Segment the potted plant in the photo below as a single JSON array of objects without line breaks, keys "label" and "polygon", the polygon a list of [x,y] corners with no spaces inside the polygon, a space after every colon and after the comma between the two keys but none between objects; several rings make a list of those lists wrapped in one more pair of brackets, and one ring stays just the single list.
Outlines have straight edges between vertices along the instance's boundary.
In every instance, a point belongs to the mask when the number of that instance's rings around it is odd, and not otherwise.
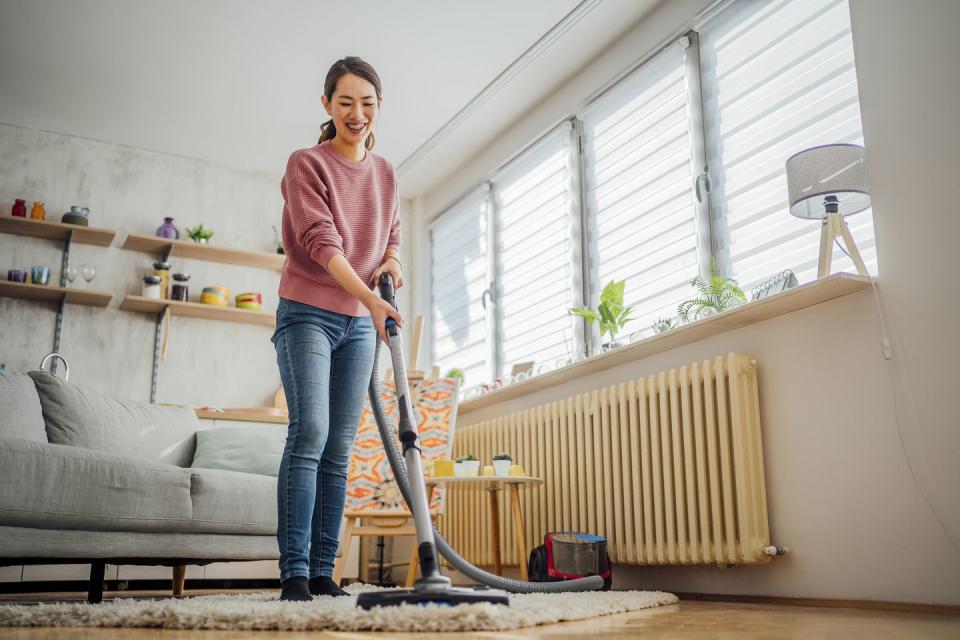
[{"label": "potted plant", "polygon": [[464,457],[459,457],[455,459],[454,466],[454,477],[465,477]]},{"label": "potted plant", "polygon": [[625,280],[609,282],[604,288],[600,296],[600,302],[596,311],[583,307],[570,308],[570,312],[583,317],[592,325],[595,321],[599,321],[601,337],[609,334],[609,342],[603,344],[604,348],[613,348],[622,346],[614,341],[615,337],[620,333],[629,320],[632,307],[623,307],[623,300]]},{"label": "potted plant", "polygon": [[464,372],[460,369],[455,367],[450,369],[445,375],[445,377],[450,378],[456,378],[458,381],[458,386],[462,387],[465,381],[465,377]]},{"label": "potted plant", "polygon": [[463,473],[463,477],[476,477],[479,473],[480,462],[476,455],[472,454],[462,457]]},{"label": "potted plant", "polygon": [[669,318],[667,319],[659,318],[650,326],[657,335],[678,327],[676,320]]},{"label": "potted plant", "polygon": [[735,280],[717,274],[718,269],[715,259],[711,258],[708,280],[699,275],[689,284],[697,289],[698,295],[694,298],[683,301],[678,307],[678,316],[685,322],[701,319],[707,316],[717,314],[746,302],[746,297]]},{"label": "potted plant", "polygon": [[510,455],[505,453],[501,453],[493,456],[493,464],[496,476],[503,477],[507,477],[509,474],[509,470],[512,464],[512,459]]},{"label": "potted plant", "polygon": [[188,236],[195,242],[201,244],[206,244],[209,240],[214,235],[213,231],[204,229],[203,224],[201,223],[195,227],[186,229]]}]

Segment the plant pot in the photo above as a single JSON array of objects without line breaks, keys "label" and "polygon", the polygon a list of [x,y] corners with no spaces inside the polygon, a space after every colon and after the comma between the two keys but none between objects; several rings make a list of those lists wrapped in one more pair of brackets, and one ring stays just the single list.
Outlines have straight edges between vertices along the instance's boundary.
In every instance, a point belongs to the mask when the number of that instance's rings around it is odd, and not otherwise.
[{"label": "plant pot", "polygon": [[454,462],[454,477],[465,477],[465,470],[464,463],[460,462]]},{"label": "plant pot", "polygon": [[511,459],[507,459],[505,460],[493,460],[493,464],[496,476],[501,477],[507,477],[509,474],[509,470],[512,464],[513,464]]},{"label": "plant pot", "polygon": [[464,477],[475,477],[479,475],[480,461],[478,460],[469,460],[462,463],[464,470]]}]

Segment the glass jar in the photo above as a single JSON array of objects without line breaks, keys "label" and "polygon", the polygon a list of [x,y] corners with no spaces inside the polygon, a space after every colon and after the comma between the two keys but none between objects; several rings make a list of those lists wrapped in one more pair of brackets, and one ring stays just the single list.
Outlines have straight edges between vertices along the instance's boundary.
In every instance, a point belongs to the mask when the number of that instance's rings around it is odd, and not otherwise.
[{"label": "glass jar", "polygon": [[170,264],[162,261],[158,261],[153,264],[154,270],[154,275],[160,279],[160,290],[162,299],[167,299],[169,296],[169,284]]},{"label": "glass jar", "polygon": [[171,299],[179,301],[188,301],[188,287],[187,283],[191,277],[187,274],[183,273],[175,273],[171,276],[174,282],[171,293]]},{"label": "glass jar", "polygon": [[143,278],[142,295],[143,297],[153,299],[161,299],[161,278],[155,275],[148,275]]}]

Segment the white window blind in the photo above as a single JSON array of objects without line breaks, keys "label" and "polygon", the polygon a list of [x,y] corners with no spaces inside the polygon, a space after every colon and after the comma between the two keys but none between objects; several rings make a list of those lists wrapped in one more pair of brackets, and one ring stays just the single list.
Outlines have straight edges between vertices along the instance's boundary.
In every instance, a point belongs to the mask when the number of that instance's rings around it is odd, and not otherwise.
[{"label": "white window blind", "polygon": [[533,361],[537,366],[572,357],[578,348],[574,343],[574,317],[568,313],[570,307],[581,304],[574,294],[574,269],[579,270],[579,264],[573,266],[575,222],[573,218],[572,170],[572,125],[566,122],[500,171],[493,180],[497,217],[497,304],[500,375],[508,375],[514,364]]},{"label": "white window blind", "polygon": [[487,188],[482,188],[472,193],[435,219],[430,226],[431,244],[432,340],[432,362],[440,368],[443,375],[452,367],[460,368],[465,374],[464,384],[468,386],[489,381],[488,329],[482,297],[489,284],[487,240]]},{"label": "white window blind", "polygon": [[684,57],[686,38],[669,47],[598,99],[584,115],[587,204],[590,220],[591,307],[596,308],[602,288],[612,280],[625,280],[624,304],[633,307],[632,319],[620,335],[648,329],[657,318],[675,318],[677,304],[690,295],[689,281],[699,273],[697,242],[697,209],[693,191],[694,174],[691,165],[691,127],[688,109]]},{"label": "white window blind", "polygon": [[[790,216],[784,163],[791,154],[813,146],[831,143],[863,143],[848,6],[846,0],[811,0],[797,1],[738,0],[700,28],[701,65],[707,156],[712,189],[710,199],[714,217],[715,248],[723,273],[734,276],[745,290],[786,268],[792,269],[801,282],[816,279],[820,224]],[[846,219],[870,273],[878,272],[871,210],[867,210]],[[835,246],[834,271],[855,271],[851,261]]]}]

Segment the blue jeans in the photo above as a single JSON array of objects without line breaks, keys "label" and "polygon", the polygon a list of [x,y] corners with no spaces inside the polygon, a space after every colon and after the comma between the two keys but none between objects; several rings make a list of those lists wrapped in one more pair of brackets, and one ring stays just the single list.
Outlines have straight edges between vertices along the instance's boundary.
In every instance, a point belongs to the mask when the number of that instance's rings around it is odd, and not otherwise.
[{"label": "blue jeans", "polygon": [[279,562],[282,581],[297,576],[332,576],[344,506],[348,465],[372,370],[377,336],[370,317],[352,317],[282,298],[278,305],[276,330],[273,336],[281,378],[289,410],[288,432],[279,470],[277,487]]}]

